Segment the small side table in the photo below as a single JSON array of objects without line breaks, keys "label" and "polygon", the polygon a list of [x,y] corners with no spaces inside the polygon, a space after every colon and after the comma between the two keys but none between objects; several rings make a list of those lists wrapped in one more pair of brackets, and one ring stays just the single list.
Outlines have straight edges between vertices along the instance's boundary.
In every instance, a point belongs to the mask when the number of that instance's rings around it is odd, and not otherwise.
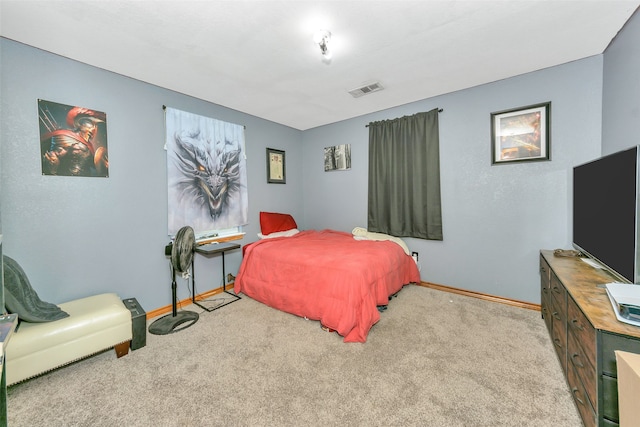
[{"label": "small side table", "polygon": [[208,244],[202,245],[195,247],[195,252],[205,255],[212,255],[220,253],[222,254],[222,262],[223,292],[233,297],[233,299],[217,306],[213,308],[206,307],[196,301],[195,296],[195,275],[194,262],[192,259],[192,302],[201,308],[209,312],[210,312],[227,305],[240,299],[240,296],[226,290],[226,280],[225,261],[224,257],[226,252],[238,249],[242,246],[238,244],[232,243],[212,243]]}]

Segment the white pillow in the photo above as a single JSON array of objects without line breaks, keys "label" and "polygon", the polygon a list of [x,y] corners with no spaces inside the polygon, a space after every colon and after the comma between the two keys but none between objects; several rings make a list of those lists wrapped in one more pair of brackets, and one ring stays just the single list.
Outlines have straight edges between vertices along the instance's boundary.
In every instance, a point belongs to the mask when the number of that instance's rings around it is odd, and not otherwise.
[{"label": "white pillow", "polygon": [[275,238],[278,237],[290,237],[300,232],[297,228],[294,228],[289,230],[284,231],[274,232],[267,235],[263,235],[262,233],[258,233],[258,237],[261,239]]},{"label": "white pillow", "polygon": [[408,248],[405,242],[401,239],[397,237],[388,235],[383,233],[369,232],[365,229],[361,227],[355,227],[352,231],[355,240],[372,240],[377,241],[388,240],[393,242],[401,246],[404,251],[407,255],[412,255]]}]

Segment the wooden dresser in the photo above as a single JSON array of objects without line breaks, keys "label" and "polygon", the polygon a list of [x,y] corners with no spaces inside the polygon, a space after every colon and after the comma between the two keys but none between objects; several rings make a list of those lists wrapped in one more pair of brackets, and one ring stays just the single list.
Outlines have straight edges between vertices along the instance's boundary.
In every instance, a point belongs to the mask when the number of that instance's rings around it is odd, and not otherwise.
[{"label": "wooden dresser", "polygon": [[597,286],[616,280],[605,271],[594,268],[584,262],[580,258],[564,257],[556,257],[551,250],[541,250],[540,255],[541,295],[541,311],[578,410],[585,426],[619,426],[616,358],[613,351],[618,350],[640,353],[640,328],[618,321],[614,313],[604,288]]}]

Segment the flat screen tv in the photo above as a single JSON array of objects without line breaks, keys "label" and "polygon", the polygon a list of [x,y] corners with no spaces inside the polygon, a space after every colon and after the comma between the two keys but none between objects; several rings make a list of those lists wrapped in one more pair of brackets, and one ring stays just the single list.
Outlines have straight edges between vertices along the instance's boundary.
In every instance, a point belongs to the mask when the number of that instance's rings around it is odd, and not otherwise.
[{"label": "flat screen tv", "polygon": [[639,147],[636,146],[575,167],[573,171],[573,247],[599,263],[616,277],[617,281],[632,283],[640,283],[638,270],[639,262],[638,258],[639,240],[638,228],[639,210],[638,193],[639,187],[638,175]]}]

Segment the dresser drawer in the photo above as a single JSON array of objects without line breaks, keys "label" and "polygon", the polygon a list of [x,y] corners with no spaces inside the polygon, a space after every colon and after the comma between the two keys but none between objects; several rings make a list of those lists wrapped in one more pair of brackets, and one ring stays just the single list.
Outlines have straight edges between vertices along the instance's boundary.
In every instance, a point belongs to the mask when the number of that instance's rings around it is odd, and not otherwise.
[{"label": "dresser drawer", "polygon": [[572,396],[585,426],[586,427],[595,427],[597,424],[597,416],[586,395],[583,385],[579,380],[574,368],[570,365],[567,371],[567,380]]},{"label": "dresser drawer", "polygon": [[552,270],[550,277],[550,292],[554,300],[558,302],[558,306],[562,309],[563,313],[566,309],[567,293],[564,287],[553,271]]},{"label": "dresser drawer", "polygon": [[619,424],[615,422],[610,421],[606,419],[603,419],[601,424],[599,424],[603,427],[619,427]]},{"label": "dresser drawer", "polygon": [[[541,295],[541,315],[545,322],[548,331],[551,335],[552,327],[552,308],[551,299],[550,295],[543,292]],[[548,288],[547,289],[548,292]]]},{"label": "dresser drawer", "polygon": [[543,280],[541,283],[541,303],[540,307],[541,311],[541,315],[545,322],[548,331],[551,333],[552,329],[552,303],[551,305],[552,298],[550,292],[549,283],[545,284]]},{"label": "dresser drawer", "polygon": [[603,419],[618,423],[619,421],[619,412],[617,386],[617,379],[606,375],[602,375],[603,402],[601,412],[603,416]]},{"label": "dresser drawer", "polygon": [[551,333],[552,329],[552,325],[551,310],[552,312],[551,301],[550,280],[551,270],[549,265],[543,256],[541,254],[539,261],[539,266],[541,281],[541,315],[544,320],[548,331]]},{"label": "dresser drawer", "polygon": [[604,421],[618,422],[619,418],[617,379],[617,366],[615,354],[615,350],[621,350],[636,353],[640,353],[640,340],[622,336],[616,334],[605,332],[601,332],[601,342],[602,374],[601,378],[602,392],[602,411]]},{"label": "dresser drawer", "polygon": [[640,354],[640,340],[630,338],[607,332],[602,332],[602,344],[601,348],[602,368],[603,373],[617,378],[617,370],[615,350],[620,350]]},{"label": "dresser drawer", "polygon": [[567,326],[565,314],[565,311],[559,308],[557,301],[553,300],[551,306],[551,320],[552,324],[551,329],[551,336],[553,344],[561,364],[563,371],[566,376],[567,370]]},{"label": "dresser drawer", "polygon": [[551,299],[550,288],[547,286],[546,288],[543,284],[541,287],[541,297],[542,301],[545,301],[550,302],[552,298]]},{"label": "dresser drawer", "polygon": [[550,282],[550,277],[551,271],[550,267],[544,258],[544,257],[540,256],[540,268],[539,266],[540,271],[541,281],[543,285],[543,287],[549,288]]},{"label": "dresser drawer", "polygon": [[595,367],[591,364],[589,360],[585,355],[582,348],[578,343],[574,334],[569,329],[568,334],[568,341],[567,345],[568,351],[567,355],[568,361],[575,371],[578,378],[582,384],[591,404],[595,408],[597,408],[597,396],[596,392],[597,374]]},{"label": "dresser drawer", "polygon": [[594,328],[572,298],[570,296],[568,300],[567,321],[569,330],[573,333],[579,346],[582,348],[584,356],[588,359],[588,363],[593,367],[596,367],[596,332]]}]

